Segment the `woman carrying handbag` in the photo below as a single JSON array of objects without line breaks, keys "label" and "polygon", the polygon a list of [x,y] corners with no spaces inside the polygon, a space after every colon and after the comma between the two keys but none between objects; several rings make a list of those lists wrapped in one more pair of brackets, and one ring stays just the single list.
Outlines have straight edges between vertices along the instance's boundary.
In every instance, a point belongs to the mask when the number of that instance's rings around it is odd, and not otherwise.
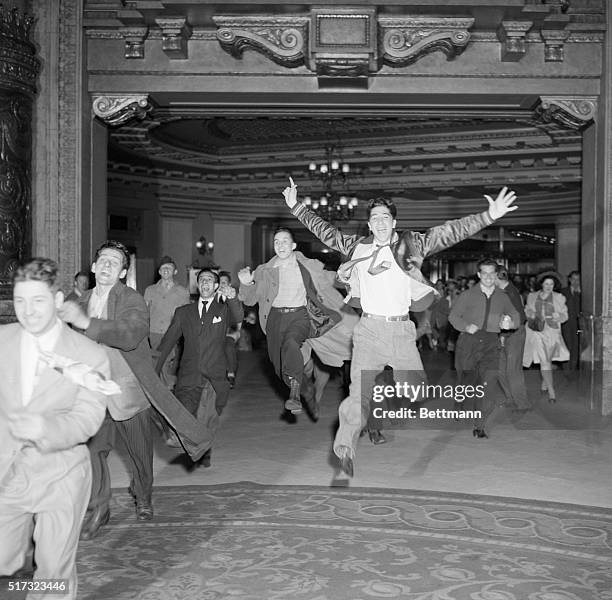
[{"label": "woman carrying handbag", "polygon": [[561,362],[569,360],[569,352],[561,334],[560,324],[568,320],[568,314],[565,296],[553,290],[560,287],[560,280],[554,273],[548,272],[542,274],[538,277],[539,291],[530,292],[527,297],[525,312],[527,319],[526,338],[523,357],[523,367],[529,367],[533,363],[539,364],[542,378],[541,390],[547,392],[550,404],[557,400],[553,382],[552,361]]}]

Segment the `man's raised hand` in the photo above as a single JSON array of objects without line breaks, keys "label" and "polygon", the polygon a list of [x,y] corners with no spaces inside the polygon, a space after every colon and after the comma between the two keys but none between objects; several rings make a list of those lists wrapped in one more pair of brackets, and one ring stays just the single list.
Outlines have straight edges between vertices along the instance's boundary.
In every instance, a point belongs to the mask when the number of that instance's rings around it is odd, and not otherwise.
[{"label": "man's raised hand", "polygon": [[484,195],[489,204],[489,213],[492,219],[496,220],[502,217],[508,213],[515,210],[519,207],[512,204],[516,198],[516,195],[514,191],[510,190],[505,186],[499,192],[495,200],[489,195]]},{"label": "man's raised hand", "polygon": [[241,284],[246,285],[251,285],[254,280],[253,274],[251,271],[250,267],[245,267],[238,272],[238,277]]},{"label": "man's raised hand", "polygon": [[297,187],[291,177],[289,177],[290,186],[286,187],[283,191],[283,195],[285,199],[287,205],[290,209],[294,207],[297,202]]}]

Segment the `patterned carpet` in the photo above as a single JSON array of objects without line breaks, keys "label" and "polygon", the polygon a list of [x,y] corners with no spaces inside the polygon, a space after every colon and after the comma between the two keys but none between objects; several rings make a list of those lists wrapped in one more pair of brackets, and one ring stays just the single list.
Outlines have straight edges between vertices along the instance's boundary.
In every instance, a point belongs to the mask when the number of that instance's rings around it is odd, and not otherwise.
[{"label": "patterned carpet", "polygon": [[156,488],[154,497],[156,516],[152,523],[136,523],[129,495],[117,492],[110,524],[98,539],[80,544],[78,562],[81,599],[86,600],[247,600],[356,600],[378,598],[404,598],[422,600],[612,600],[612,510],[502,498],[433,492],[381,491],[373,489],[266,486],[246,482],[226,485]]}]

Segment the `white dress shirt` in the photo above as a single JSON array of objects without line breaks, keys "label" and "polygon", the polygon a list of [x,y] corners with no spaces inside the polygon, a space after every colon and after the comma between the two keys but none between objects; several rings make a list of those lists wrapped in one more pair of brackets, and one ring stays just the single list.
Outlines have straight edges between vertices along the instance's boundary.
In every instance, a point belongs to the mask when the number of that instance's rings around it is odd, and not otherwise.
[{"label": "white dress shirt", "polygon": [[[375,261],[374,267],[386,262],[390,265],[388,269],[380,273],[373,275],[368,271],[371,261],[365,260],[357,264],[360,289],[360,299],[362,308],[365,312],[378,315],[389,316],[407,315],[411,302],[411,279],[399,266],[395,260],[390,246],[385,246],[380,249]],[[371,255],[376,246],[363,244],[358,246],[351,258],[355,259]]]},{"label": "white dress shirt", "polygon": [[45,333],[39,336],[35,336],[31,334],[24,329],[22,331],[20,355],[21,361],[21,378],[22,400],[24,406],[28,405],[31,399],[34,388],[38,380],[39,373],[46,365],[41,361],[39,361],[39,348],[44,351],[52,351],[56,344],[61,332],[61,322],[58,318],[53,327]]}]

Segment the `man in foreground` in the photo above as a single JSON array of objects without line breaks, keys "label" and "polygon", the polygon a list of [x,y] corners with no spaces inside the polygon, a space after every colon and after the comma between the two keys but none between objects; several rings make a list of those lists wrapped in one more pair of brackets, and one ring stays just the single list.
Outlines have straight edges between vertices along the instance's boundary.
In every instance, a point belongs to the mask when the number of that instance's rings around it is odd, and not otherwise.
[{"label": "man in foreground", "polygon": [[[479,283],[465,290],[454,303],[449,316],[449,322],[460,332],[455,351],[455,366],[460,383],[484,386],[484,395],[475,395],[474,400],[474,410],[480,411],[481,416],[474,424],[473,435],[477,438],[488,438],[485,427],[497,404],[495,397],[496,385],[499,380],[501,343],[508,343],[507,336],[500,333],[502,327],[508,333],[519,328],[522,319],[509,296],[497,284],[498,263],[492,259],[484,259],[478,262],[478,274]],[[473,381],[464,381],[468,374],[472,376]]]},{"label": "man in foreground", "polygon": [[149,330],[149,318],[147,306],[141,294],[122,283],[130,265],[130,253],[122,243],[109,239],[98,248],[92,268],[96,282],[95,287],[84,294],[79,303],[65,302],[60,311],[61,318],[83,332],[89,338],[104,346],[110,360],[112,377],[121,387],[121,394],[109,397],[107,414],[100,430],[89,442],[93,473],[92,492],[87,517],[83,526],[82,539],[94,538],[110,518],[111,484],[107,458],[114,445],[115,433],[120,435],[128,451],[127,455],[131,477],[129,490],[135,501],[137,521],[147,521],[153,518],[152,492],[153,482],[153,447],[151,421],[151,403],[176,431],[183,446],[193,460],[198,460],[212,444],[214,430],[209,423],[197,421],[160,381],[153,368],[148,340]]},{"label": "man in foreground", "polygon": [[63,324],[58,317],[58,308],[63,304],[63,294],[59,289],[58,266],[50,259],[36,258],[17,268],[14,278],[13,299],[18,323],[0,326],[0,576],[10,576],[23,567],[32,536],[35,541],[35,580],[63,579],[68,581],[36,597],[74,599],[77,593],[76,556],[79,534],[91,490],[91,466],[86,442],[99,428],[103,421],[106,407],[104,393],[119,391],[107,379],[110,375],[109,361],[104,350],[95,343]]},{"label": "man in foreground", "polygon": [[[218,274],[206,267],[197,274],[197,283],[200,297],[197,302],[177,308],[170,325],[159,345],[156,372],[160,372],[167,356],[182,338],[183,344],[175,391],[176,396],[190,413],[196,417],[199,411],[215,411],[220,416],[228,401],[230,384],[226,376],[227,370],[227,361],[225,349],[225,339],[228,328],[235,326],[242,321],[242,311],[234,288],[228,286],[220,287]],[[196,462],[195,466],[210,467],[211,448]],[[213,386],[215,399],[207,391],[208,381]],[[217,290],[226,298],[225,302],[218,302]]]},{"label": "man in foreground", "polygon": [[[323,304],[319,290],[324,285],[328,285],[321,261],[306,258],[301,252],[295,251],[296,247],[292,232],[285,228],[279,228],[274,235],[274,246],[275,256],[265,264],[258,266],[253,274],[247,266],[238,273],[240,282],[239,297],[248,306],[259,305],[260,325],[267,337],[268,354],[277,375],[289,387],[290,393],[284,408],[294,414],[302,413],[301,390],[304,368],[304,361],[301,348],[306,339],[321,336],[340,321],[340,315]],[[312,410],[314,400],[310,389],[306,401]]]},{"label": "man in foreground", "polygon": [[291,185],[282,192],[287,204],[293,214],[315,235],[325,244],[350,259],[339,268],[338,275],[349,287],[349,298],[359,299],[363,313],[353,333],[353,351],[350,392],[339,408],[340,425],[334,441],[334,451],[341,461],[341,469],[350,476],[353,475],[355,451],[360,432],[367,422],[371,403],[371,393],[376,375],[387,365],[394,369],[397,381],[407,381],[409,372],[423,373],[423,366],[415,343],[415,327],[409,317],[409,310],[424,310],[434,297],[435,290],[419,270],[424,258],[469,237],[512,210],[515,194],[503,187],[495,200],[486,195],[490,209],[482,213],[451,221],[422,233],[407,231],[400,236],[396,233],[396,207],[391,200],[383,198],[372,199],[368,205],[368,226],[371,236],[346,235],[297,201],[297,187],[290,178]]}]

